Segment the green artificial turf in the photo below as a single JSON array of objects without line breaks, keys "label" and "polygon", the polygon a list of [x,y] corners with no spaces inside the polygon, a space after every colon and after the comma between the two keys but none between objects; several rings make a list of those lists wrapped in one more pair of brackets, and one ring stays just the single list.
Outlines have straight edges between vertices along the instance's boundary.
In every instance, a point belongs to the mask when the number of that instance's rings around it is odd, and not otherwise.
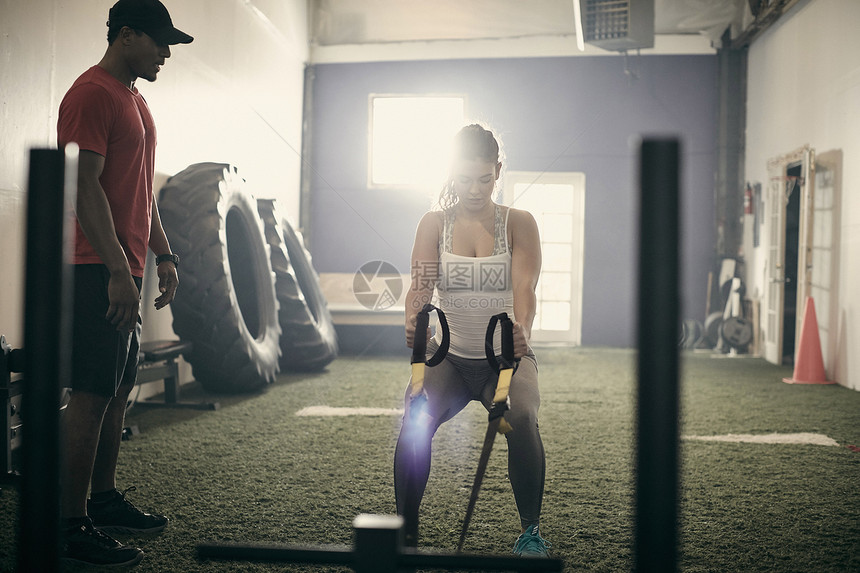
[{"label": "green artificial turf", "polygon": [[[358,513],[394,513],[392,469],[398,417],[296,417],[295,412],[310,405],[399,408],[409,373],[408,350],[401,358],[341,357],[319,374],[283,374],[264,394],[214,397],[183,388],[184,399],[219,400],[218,411],[132,409],[127,420],[142,432],[122,446],[118,485],[138,487],[129,497],[143,509],[166,513],[172,522],[161,535],[122,539],[143,548],[147,555],[135,572],[253,571],[348,571],[337,567],[260,564],[198,560],[194,546],[207,540],[347,546],[352,540],[351,522]],[[847,446],[860,445],[860,393],[836,386],[794,386],[781,382],[791,371],[753,358],[718,358],[685,352],[682,364],[682,435],[701,435],[817,432],[837,440],[839,447],[682,441],[679,561],[682,571],[734,572],[860,572],[860,455]],[[541,534],[553,543],[552,554],[565,560],[565,571],[628,571],[632,569],[633,467],[636,354],[630,350],[541,348],[538,353],[542,403],[540,424],[548,460]],[[440,429],[434,441],[433,467],[421,514],[421,545],[426,549],[455,550],[486,425],[486,413],[475,403]],[[507,477],[505,441],[497,439],[464,550],[479,553],[509,554],[520,527]],[[0,571],[14,570],[18,495],[14,485],[4,484],[0,498]]]}]

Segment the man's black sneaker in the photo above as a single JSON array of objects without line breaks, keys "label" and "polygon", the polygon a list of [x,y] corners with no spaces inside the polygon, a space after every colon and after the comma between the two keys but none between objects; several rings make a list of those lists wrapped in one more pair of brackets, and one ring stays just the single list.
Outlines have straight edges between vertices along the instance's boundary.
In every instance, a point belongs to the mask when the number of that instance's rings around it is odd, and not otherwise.
[{"label": "man's black sneaker", "polygon": [[126,494],[137,489],[132,487],[122,492],[114,491],[115,496],[104,502],[95,502],[91,499],[87,501],[87,508],[88,514],[92,519],[95,526],[105,532],[113,535],[122,534],[143,534],[154,533],[162,531],[168,522],[168,517],[146,513],[138,509],[126,498]]},{"label": "man's black sneaker", "polygon": [[65,562],[76,563],[106,567],[126,567],[136,565],[143,559],[144,553],[138,548],[126,546],[94,527],[91,519],[85,518],[79,525],[64,532],[62,558]]}]

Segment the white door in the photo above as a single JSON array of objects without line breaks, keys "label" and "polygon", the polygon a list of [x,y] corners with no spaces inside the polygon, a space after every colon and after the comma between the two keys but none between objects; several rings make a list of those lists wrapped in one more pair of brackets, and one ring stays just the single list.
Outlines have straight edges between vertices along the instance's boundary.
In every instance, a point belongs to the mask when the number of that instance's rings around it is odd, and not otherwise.
[{"label": "white door", "polygon": [[812,295],[813,242],[814,234],[814,208],[816,171],[815,166],[815,151],[810,148],[804,148],[801,161],[801,178],[798,183],[801,201],[800,206],[798,257],[798,283],[796,307],[795,354],[801,337],[801,329],[805,304],[807,297]]},{"label": "white door", "polygon": [[784,283],[785,230],[786,192],[787,179],[777,172],[770,171],[766,199],[765,235],[768,241],[764,289],[764,316],[762,322],[765,360],[775,364],[782,364],[783,331]]},{"label": "white door", "polygon": [[[810,296],[814,298],[823,357],[825,365],[832,368],[836,361],[838,344],[838,287],[839,281],[840,219],[841,172],[842,156],[841,151],[829,151],[815,155],[815,167],[813,207],[813,235],[812,239]],[[828,374],[834,374],[828,369]]]},{"label": "white door", "polygon": [[584,209],[585,177],[583,173],[561,173],[507,172],[504,176],[504,204],[528,211],[535,217],[540,234],[542,253],[542,268],[536,291],[537,299],[537,311],[532,333],[532,341],[581,345],[583,263],[584,253]]},{"label": "white door", "polygon": [[[764,282],[764,314],[761,326],[765,360],[775,364],[782,364],[783,350],[785,300],[786,208],[792,193],[800,194],[800,206],[797,253],[797,293],[795,302],[795,351],[800,339],[803,314],[806,297],[811,293],[814,199],[814,150],[806,146],[801,149],[768,162],[769,183],[767,190],[765,234],[768,240]],[[800,165],[800,177],[787,177],[787,169]]]}]

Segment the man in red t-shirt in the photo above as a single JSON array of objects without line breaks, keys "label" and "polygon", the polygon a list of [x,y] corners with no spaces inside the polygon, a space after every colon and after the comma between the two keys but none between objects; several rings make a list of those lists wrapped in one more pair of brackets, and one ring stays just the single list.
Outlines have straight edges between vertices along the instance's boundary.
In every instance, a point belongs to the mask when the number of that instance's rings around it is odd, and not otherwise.
[{"label": "man in red t-shirt", "polygon": [[119,0],[109,11],[107,50],[101,61],[78,77],[59,106],[58,145],[74,142],[80,147],[76,217],[75,276],[71,398],[62,418],[62,445],[64,453],[62,504],[65,560],[97,565],[116,566],[137,564],[143,557],[142,550],[116,542],[108,533],[150,533],[164,530],[168,518],[141,512],[116,489],[115,474],[127,400],[136,380],[140,330],[140,291],[148,247],[155,253],[160,294],[155,300],[155,309],[162,309],[173,300],[178,283],[178,257],[172,253],[159,217],[153,193],[156,130],[148,106],[134,84],[138,77],[152,82],[171,53],[169,45],[192,42],[193,38],[175,28],[166,8],[157,0]]}]

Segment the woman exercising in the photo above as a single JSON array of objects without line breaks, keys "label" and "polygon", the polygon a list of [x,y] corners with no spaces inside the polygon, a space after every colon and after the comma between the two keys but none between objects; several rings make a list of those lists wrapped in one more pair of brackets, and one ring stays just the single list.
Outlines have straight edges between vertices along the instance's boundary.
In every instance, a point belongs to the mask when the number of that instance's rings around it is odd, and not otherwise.
[{"label": "woman exercising", "polygon": [[[409,494],[421,501],[430,471],[430,445],[436,429],[463,409],[471,400],[479,400],[488,410],[492,404],[497,376],[485,359],[485,334],[490,318],[504,311],[513,316],[514,357],[520,361],[510,384],[510,409],[504,416],[514,429],[505,435],[508,442],[508,470],[522,528],[514,546],[514,554],[526,556],[547,556],[549,543],[540,536],[539,523],[544,485],[545,455],[538,427],[539,396],[536,358],[528,344],[536,309],[535,289],[541,266],[541,251],[537,224],[529,212],[500,205],[493,200],[502,167],[499,145],[492,132],[475,123],[460,130],[454,140],[454,152],[450,173],[439,199],[439,209],[427,212],[419,222],[412,252],[411,287],[406,297],[405,325],[407,346],[412,347],[416,334],[416,314],[432,300],[446,315],[450,330],[450,347],[445,359],[425,372],[426,415],[410,416],[410,394],[407,390],[407,408],[395,453],[395,489],[398,513],[404,515]],[[434,354],[442,340],[440,331],[427,344],[428,356]],[[495,340],[495,355],[501,354],[498,331]],[[415,451],[427,452],[416,457]]]}]

